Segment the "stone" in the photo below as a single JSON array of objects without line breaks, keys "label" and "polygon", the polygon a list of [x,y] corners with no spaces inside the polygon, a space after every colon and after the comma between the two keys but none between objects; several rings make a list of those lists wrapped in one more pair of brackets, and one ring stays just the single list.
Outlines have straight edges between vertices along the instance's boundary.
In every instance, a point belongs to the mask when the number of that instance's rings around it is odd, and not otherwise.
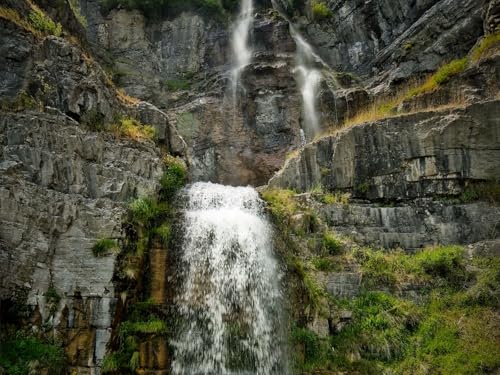
[{"label": "stone", "polygon": [[471,105],[463,109],[432,111],[406,115],[358,125],[347,128],[336,135],[326,136],[305,146],[297,157],[291,159],[269,182],[270,187],[290,188],[300,192],[309,190],[319,184],[329,191],[346,190],[352,192],[354,198],[358,197],[372,199],[408,199],[439,195],[458,195],[463,191],[466,181],[495,180],[500,173],[500,151],[497,146],[500,141],[500,107],[498,99]]}]

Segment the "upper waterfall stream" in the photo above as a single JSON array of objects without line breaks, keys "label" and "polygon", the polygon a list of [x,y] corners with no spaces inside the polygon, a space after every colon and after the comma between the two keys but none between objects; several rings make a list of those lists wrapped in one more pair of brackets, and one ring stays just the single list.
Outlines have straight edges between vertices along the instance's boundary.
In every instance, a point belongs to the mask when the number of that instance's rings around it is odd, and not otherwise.
[{"label": "upper waterfall stream", "polygon": [[172,368],[173,374],[192,375],[266,374],[283,375],[288,373],[284,352],[286,347],[282,324],[282,296],[279,285],[280,275],[277,262],[273,256],[272,229],[265,216],[263,203],[254,189],[249,187],[232,187],[200,182],[194,184],[185,191],[185,217],[183,225],[183,240],[176,272],[179,285],[177,294],[174,300],[177,318],[177,331],[173,343],[175,350]]},{"label": "upper waterfall stream", "polygon": [[233,65],[231,77],[232,93],[234,101],[236,100],[236,95],[240,81],[241,71],[251,62],[252,51],[248,43],[253,19],[253,4],[252,0],[243,0],[241,3],[240,13],[233,29],[231,41],[233,60]]}]

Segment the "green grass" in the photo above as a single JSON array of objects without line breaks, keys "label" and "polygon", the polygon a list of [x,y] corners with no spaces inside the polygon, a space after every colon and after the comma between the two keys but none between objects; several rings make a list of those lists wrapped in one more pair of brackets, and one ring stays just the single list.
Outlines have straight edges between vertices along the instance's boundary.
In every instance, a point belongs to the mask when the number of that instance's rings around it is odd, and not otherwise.
[{"label": "green grass", "polygon": [[37,30],[46,35],[53,35],[59,37],[62,33],[62,26],[60,23],[56,23],[41,10],[38,8],[34,8],[30,13],[28,17],[29,21],[33,26]]},{"label": "green grass", "polygon": [[166,324],[163,320],[155,319],[151,319],[153,320],[133,322],[129,321],[122,322],[119,328],[119,334],[122,338],[130,335],[145,334],[153,334],[162,335],[167,333],[167,328]]},{"label": "green grass", "polygon": [[343,247],[342,243],[334,233],[329,231],[325,231],[323,234],[322,239],[322,246],[325,253],[330,255],[334,255],[338,254],[342,251],[342,247]]},{"label": "green grass", "polygon": [[155,219],[160,217],[167,212],[168,208],[165,204],[159,202],[155,199],[147,197],[141,197],[133,201],[129,206],[129,210],[132,221],[140,225],[145,228],[152,228],[154,224]]},{"label": "green grass", "polygon": [[161,188],[161,198],[167,201],[171,201],[178,190],[186,184],[187,180],[187,169],[183,162],[172,157],[165,160],[166,164],[166,168],[164,173],[160,180]]},{"label": "green grass", "polygon": [[262,192],[262,197],[268,204],[271,211],[276,218],[281,222],[285,222],[288,218],[292,216],[298,211],[299,207],[297,203],[294,199],[295,194],[292,190],[278,189],[270,189]]},{"label": "green grass", "polygon": [[167,221],[154,229],[154,233],[157,235],[161,242],[164,246],[168,246],[169,245],[172,233],[171,226]]},{"label": "green grass", "polygon": [[79,0],[69,0],[69,4],[72,11],[75,17],[78,21],[84,28],[88,28],[88,24],[87,20],[83,14],[82,14],[78,5]]},{"label": "green grass", "polygon": [[118,137],[124,137],[132,139],[137,141],[146,140],[156,140],[156,131],[154,127],[150,125],[145,125],[138,121],[132,118],[124,118],[111,125],[111,131]]},{"label": "green grass", "polygon": [[462,72],[467,68],[468,64],[468,57],[463,58],[454,60],[442,66],[433,74],[422,84],[418,86],[412,88],[406,93],[406,98],[409,98],[433,91],[443,84],[447,82],[451,78],[456,75]]},{"label": "green grass", "polygon": [[478,46],[473,49],[471,53],[471,57],[472,61],[477,62],[483,58],[489,56],[489,54],[500,46],[500,31],[496,31],[495,33],[485,36],[481,41]]},{"label": "green grass", "polygon": [[107,255],[111,252],[119,250],[119,247],[116,240],[108,238],[102,238],[97,241],[92,247],[92,251],[93,255],[97,257]]},{"label": "green grass", "polygon": [[48,373],[56,375],[64,373],[66,365],[66,360],[63,348],[58,345],[28,334],[19,331],[15,336],[4,338],[0,343],[0,368],[3,368],[6,374],[13,375],[26,375],[34,373],[31,364],[37,362],[39,365],[38,370],[44,368],[48,370]]},{"label": "green grass", "polygon": [[326,257],[316,257],[311,260],[312,265],[314,266],[316,270],[326,272],[334,270],[336,267],[335,261],[333,259]]},{"label": "green grass", "polygon": [[[424,249],[414,254],[397,251],[387,252],[361,249],[354,253],[354,257],[361,266],[363,274],[363,287],[360,295],[350,299],[331,299],[330,303],[336,306],[336,311],[349,310],[353,317],[342,329],[329,337],[327,345],[307,329],[292,329],[292,344],[300,343],[294,354],[300,370],[311,373],[325,371],[371,374],[466,374],[494,373],[500,369],[500,317],[498,309],[500,305],[500,260],[495,257],[474,257],[470,268],[465,267],[465,257],[463,248],[458,246],[440,246]],[[420,297],[411,300],[398,292],[406,285],[413,285]]]},{"label": "green grass", "polygon": [[187,90],[191,88],[191,83],[189,80],[185,79],[172,79],[165,81],[165,85],[168,90],[171,91]]}]

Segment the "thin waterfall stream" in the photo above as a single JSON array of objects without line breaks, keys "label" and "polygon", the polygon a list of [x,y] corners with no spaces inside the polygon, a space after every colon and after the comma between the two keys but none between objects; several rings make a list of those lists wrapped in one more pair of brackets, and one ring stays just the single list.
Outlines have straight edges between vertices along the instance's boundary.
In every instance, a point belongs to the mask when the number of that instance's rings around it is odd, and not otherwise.
[{"label": "thin waterfall stream", "polygon": [[172,372],[177,375],[283,375],[288,374],[285,355],[286,342],[283,328],[282,294],[280,288],[280,273],[277,262],[273,255],[272,228],[265,215],[264,204],[254,189],[249,187],[234,187],[198,182],[187,188],[184,193],[185,218],[183,224],[183,239],[176,272],[179,285],[175,299],[177,332],[173,341],[174,353]]}]

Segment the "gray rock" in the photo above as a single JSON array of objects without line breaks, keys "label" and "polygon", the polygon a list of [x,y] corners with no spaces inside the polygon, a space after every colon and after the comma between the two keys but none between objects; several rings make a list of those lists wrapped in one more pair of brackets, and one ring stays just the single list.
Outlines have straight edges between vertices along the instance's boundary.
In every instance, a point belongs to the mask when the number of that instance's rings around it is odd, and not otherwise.
[{"label": "gray rock", "polygon": [[463,189],[465,181],[495,180],[500,172],[500,108],[498,100],[470,105],[464,109],[422,112],[359,125],[348,128],[333,136],[327,136],[307,145],[298,156],[288,161],[282,170],[268,182],[271,187],[291,188],[300,191],[306,191],[319,184],[328,190],[350,190],[354,197],[365,197],[369,199],[408,199],[427,196],[459,194]]}]

